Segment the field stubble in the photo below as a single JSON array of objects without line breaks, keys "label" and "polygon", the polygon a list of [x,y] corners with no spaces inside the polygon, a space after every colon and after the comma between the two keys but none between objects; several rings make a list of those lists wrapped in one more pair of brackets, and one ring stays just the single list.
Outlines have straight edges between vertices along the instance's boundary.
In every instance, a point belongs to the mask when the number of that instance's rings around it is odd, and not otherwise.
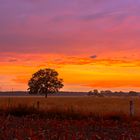
[{"label": "field stubble", "polygon": [[133,100],[134,104],[134,116],[136,117],[140,117],[140,98],[138,97],[132,97],[134,98],[128,97],[88,97],[84,96],[86,97],[48,97],[47,99],[42,97],[4,97],[0,98],[0,108],[6,108],[4,109],[11,107],[16,107],[20,105],[22,106],[33,107],[37,108],[37,102],[39,102],[39,109],[42,110],[46,111],[49,110],[58,111],[62,111],[64,112],[70,110],[78,113],[85,114],[95,114],[100,116],[117,115],[122,115],[129,116],[130,114],[130,103],[129,105],[130,100]]},{"label": "field stubble", "polygon": [[[18,98],[12,97],[8,98],[2,97],[4,98],[0,98],[0,108],[11,111],[11,112],[17,114],[14,116],[8,113],[8,116],[0,116],[0,125],[1,123],[0,132],[0,140],[61,140],[120,140],[140,140],[140,121],[135,118],[136,117],[139,118],[140,116],[140,103],[139,98],[135,98],[109,97],[48,97],[47,99],[43,98],[33,97],[35,98],[23,97]],[[129,119],[129,103],[130,99],[134,101],[135,111],[135,115],[134,119]],[[36,113],[43,112],[43,113],[47,112],[43,118],[37,115],[32,115],[26,116],[25,113],[29,114],[28,113],[35,108]],[[88,116],[85,118],[79,119],[79,116],[82,116],[83,114]],[[121,116],[125,117],[126,121],[118,118]],[[22,114],[23,111],[23,115],[17,117],[16,115]],[[96,116],[103,116],[101,117],[94,118]],[[93,116],[89,117],[92,112]],[[60,116],[57,118],[56,116]],[[69,117],[73,117],[73,119]]]}]

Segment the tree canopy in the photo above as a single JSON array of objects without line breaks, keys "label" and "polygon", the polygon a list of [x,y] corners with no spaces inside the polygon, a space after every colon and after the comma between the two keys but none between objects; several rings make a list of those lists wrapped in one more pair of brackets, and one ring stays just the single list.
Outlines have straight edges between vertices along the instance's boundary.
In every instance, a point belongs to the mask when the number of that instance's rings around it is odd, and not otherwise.
[{"label": "tree canopy", "polygon": [[53,93],[57,92],[64,86],[62,82],[64,81],[57,76],[59,75],[58,72],[53,69],[48,68],[44,69],[41,69],[32,75],[32,77],[29,81],[28,83],[29,89],[28,87],[29,93],[30,94],[45,94],[46,98],[48,94],[49,93]]}]

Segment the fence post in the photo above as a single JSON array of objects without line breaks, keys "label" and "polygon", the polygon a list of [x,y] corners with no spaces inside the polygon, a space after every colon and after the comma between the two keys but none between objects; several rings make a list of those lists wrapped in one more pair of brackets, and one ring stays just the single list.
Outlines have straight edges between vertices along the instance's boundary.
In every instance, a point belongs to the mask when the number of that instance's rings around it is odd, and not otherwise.
[{"label": "fence post", "polygon": [[37,101],[37,110],[41,109],[40,108],[40,103],[41,102]]},{"label": "fence post", "polygon": [[130,101],[130,117],[133,117],[134,115],[134,103],[131,99]]}]

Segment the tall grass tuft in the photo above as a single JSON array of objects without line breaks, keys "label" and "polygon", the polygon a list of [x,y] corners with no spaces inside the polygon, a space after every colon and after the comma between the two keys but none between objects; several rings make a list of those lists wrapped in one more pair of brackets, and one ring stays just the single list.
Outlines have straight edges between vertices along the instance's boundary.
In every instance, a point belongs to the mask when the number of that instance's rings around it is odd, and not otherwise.
[{"label": "tall grass tuft", "polygon": [[24,116],[32,117],[32,116],[41,118],[50,119],[68,120],[80,120],[87,119],[100,120],[104,120],[121,121],[128,120],[129,118],[129,117],[122,113],[113,113],[101,115],[101,114],[91,112],[89,113],[85,113],[77,110],[72,107],[68,108],[64,110],[65,109],[55,108],[57,107],[43,110],[36,108],[38,107],[23,105],[24,104],[20,104],[17,106],[13,106],[9,108],[3,109],[0,110],[0,112],[6,115],[6,116],[10,115],[18,117],[26,117]]}]

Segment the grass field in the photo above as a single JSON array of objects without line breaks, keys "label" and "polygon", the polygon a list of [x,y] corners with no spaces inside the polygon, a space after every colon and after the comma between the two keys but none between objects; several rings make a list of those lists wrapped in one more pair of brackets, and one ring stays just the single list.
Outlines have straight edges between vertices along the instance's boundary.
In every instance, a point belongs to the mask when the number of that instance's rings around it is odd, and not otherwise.
[{"label": "grass field", "polygon": [[33,106],[36,108],[37,106],[37,102],[39,102],[39,109],[42,110],[58,110],[56,111],[62,110],[60,111],[72,110],[76,112],[79,112],[83,114],[87,114],[91,113],[99,115],[104,116],[112,114],[113,115],[117,114],[129,116],[130,112],[129,100],[133,100],[134,102],[135,114],[133,114],[137,117],[140,117],[140,98],[136,97],[135,98],[125,97],[48,97],[47,99],[43,97],[3,97],[1,98],[0,99],[0,108],[14,107],[19,105],[26,105],[30,107]]},{"label": "grass field", "polygon": [[[10,111],[10,113],[0,115],[0,122],[1,126],[0,131],[0,140],[61,140],[139,140],[140,136],[139,131],[140,133],[140,98],[116,97],[48,97],[47,99],[43,98],[33,97],[17,97],[11,98],[2,97],[0,100],[0,108],[4,108]],[[134,101],[135,113],[135,117],[129,117],[129,103],[130,99]],[[35,109],[35,114],[28,114],[29,112],[33,112],[31,111]],[[79,116],[83,116],[86,115],[88,116],[80,118]],[[40,104],[38,108],[37,105],[38,101]],[[0,114],[2,111],[0,109]]]}]

